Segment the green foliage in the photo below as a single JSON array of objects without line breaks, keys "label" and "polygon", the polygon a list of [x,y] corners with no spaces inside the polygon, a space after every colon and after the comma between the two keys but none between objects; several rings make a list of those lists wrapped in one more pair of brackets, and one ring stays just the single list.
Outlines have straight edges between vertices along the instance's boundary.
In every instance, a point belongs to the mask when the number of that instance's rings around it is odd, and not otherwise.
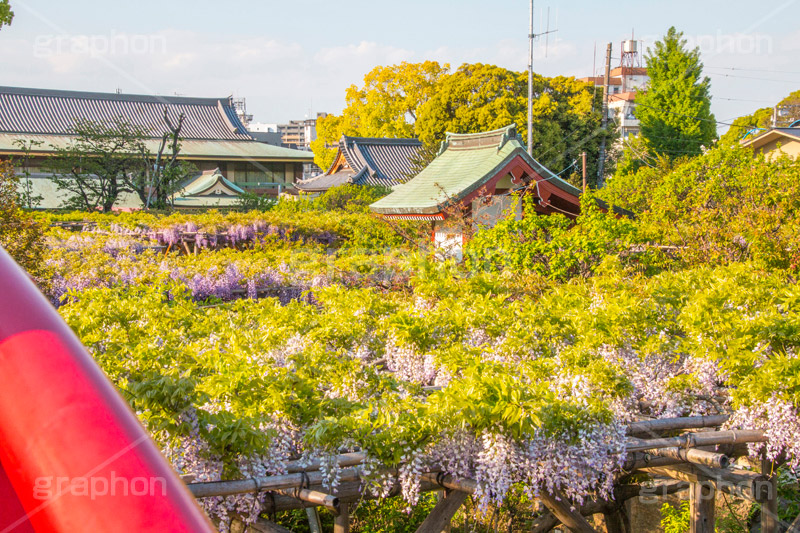
[{"label": "green foliage", "polygon": [[246,191],[241,194],[237,200],[238,207],[250,211],[267,211],[277,206],[278,200],[265,196],[247,192]]},{"label": "green foliage", "polygon": [[307,202],[301,202],[297,204],[302,210],[307,209],[319,211],[339,211],[369,213],[368,206],[391,192],[391,189],[377,186],[363,186],[352,184],[345,184],[331,188],[315,198]]},{"label": "green foliage", "polygon": [[436,504],[436,494],[428,493],[421,497],[420,503],[412,508],[411,512],[407,512],[408,504],[399,497],[390,498],[380,501],[365,501],[358,506],[351,520],[351,532],[356,533],[414,533]]},{"label": "green foliage", "polygon": [[648,87],[636,96],[636,115],[640,122],[641,135],[646,139],[650,155],[674,158],[686,155],[697,155],[701,153],[701,146],[709,147],[716,138],[716,122],[710,110],[710,81],[708,77],[703,77],[699,49],[688,50],[682,33],[671,27],[661,41],[656,42],[654,50],[648,49],[646,59],[650,81]]},{"label": "green foliage", "polygon": [[67,147],[51,146],[55,154],[47,160],[48,169],[54,174],[53,180],[61,191],[67,194],[64,207],[89,211],[100,209],[106,212],[110,211],[122,193],[133,191],[128,182],[128,176],[140,173],[143,165],[142,154],[146,154],[143,131],[121,119],[115,119],[112,124],[103,124],[90,121],[79,121],[74,125],[75,137]]},{"label": "green foliage", "polygon": [[19,187],[19,179],[16,175],[13,164],[8,161],[0,161],[0,246],[42,286],[47,286],[49,272],[44,262],[46,247],[43,228],[33,216],[24,212],[20,206]]},{"label": "green foliage", "polygon": [[[415,129],[419,138],[427,144],[437,144],[443,140],[446,132],[471,133],[496,129],[514,123],[523,139],[527,139],[527,74],[485,64],[466,64],[441,80],[438,90],[430,100],[421,107]],[[610,140],[612,135],[604,134],[600,127],[600,102],[591,85],[563,76],[547,78],[535,74],[534,80],[533,131],[534,156],[545,166],[555,171],[560,171],[579,159],[582,151],[587,153],[589,183],[595,184],[600,141],[605,136]],[[563,177],[577,185],[581,180],[578,170],[574,170]]]},{"label": "green foliage", "polygon": [[[464,64],[453,72],[434,61],[415,64],[404,63],[389,67],[377,67],[365,76],[364,88],[351,87],[347,93],[347,106],[341,116],[330,115],[317,121],[318,139],[312,143],[316,163],[323,168],[331,166],[336,151],[333,147],[342,135],[390,137],[419,137],[428,148],[427,153],[435,152],[447,132],[470,133],[495,129],[513,124],[523,133],[527,132],[527,74],[485,64]],[[600,128],[600,97],[590,85],[569,77],[546,78],[536,75],[534,82],[534,153],[539,161],[549,168],[561,171],[578,159],[582,150],[588,154],[590,183],[594,183],[600,141],[604,136],[612,141],[614,133],[604,133]],[[575,170],[564,177],[575,183],[580,181],[579,172]],[[423,157],[421,163],[427,162],[430,157]]]},{"label": "green foliage", "polygon": [[172,194],[177,191],[181,182],[196,170],[192,164],[177,159],[180,149],[178,130],[164,136],[158,153],[150,153],[145,141],[147,136],[144,131],[120,118],[115,118],[107,124],[83,120],[74,123],[75,137],[67,146],[51,146],[55,153],[46,163],[53,174],[53,181],[67,195],[63,207],[88,211],[99,210],[109,212],[122,193],[136,193],[145,208],[169,208]]},{"label": "green foliage", "polygon": [[21,204],[24,208],[31,209],[38,206],[44,198],[40,195],[34,195],[30,178],[31,174],[29,164],[31,156],[31,152],[37,147],[43,145],[44,141],[28,141],[21,139],[17,139],[12,143],[21,150],[22,154],[21,160],[14,160],[15,165],[19,167],[22,178],[20,181],[21,188],[20,199]]},{"label": "green foliage", "polygon": [[[754,129],[766,129],[771,127],[773,118],[774,111],[774,107],[766,107],[757,110],[752,114],[736,118],[726,133],[721,137],[720,141],[727,144],[739,141],[749,132]],[[791,93],[777,104],[777,106],[791,105],[796,106],[800,106],[800,89]],[[787,127],[789,124],[784,117],[775,117],[777,127]]]},{"label": "green foliage", "polygon": [[[53,243],[46,259],[62,278],[78,280],[60,311],[165,450],[189,431],[180,415],[194,408],[208,453],[223,460],[225,476],[235,477],[242,460],[269,452],[276,434],[272,420],[302,431],[303,450],[334,452],[343,448],[363,450],[387,467],[398,466],[414,450],[427,450],[460,431],[479,439],[491,433],[521,443],[535,435],[574,445],[591,429],[611,421],[620,405],[638,405],[644,416],[661,416],[659,401],[682,414],[698,413],[716,393],[726,396],[721,408],[735,410],[777,400],[800,408],[800,298],[797,225],[800,163],[787,159],[770,161],[737,147],[713,149],[687,162],[674,161],[617,174],[597,197],[638,211],[633,219],[602,212],[593,193],[584,195],[581,215],[575,221],[559,216],[537,216],[528,198],[523,220],[510,217],[478,232],[467,248],[467,264],[439,263],[408,253],[388,228],[366,212],[366,206],[386,191],[354,187],[335,188],[319,198],[284,201],[264,212],[160,216],[153,213],[36,215],[42,223],[80,218],[96,221],[99,229],[130,228],[143,233],[190,222],[208,233],[233,225],[270,224],[291,237],[331,232],[334,245],[275,238],[244,248],[188,255],[150,251],[109,253],[107,245],[118,235],[49,233]],[[277,298],[197,302],[173,273],[218,275],[231,265],[251,277],[268,270],[274,275],[308,288],[303,297],[282,304]],[[354,527],[364,531],[411,529],[433,503],[427,497],[408,519],[400,520],[398,501],[365,504],[355,514]],[[664,509],[662,524],[666,531],[685,531],[686,509]],[[661,365],[679,368],[655,385],[648,371]],[[796,503],[797,479],[781,481],[782,497]],[[786,516],[797,511],[794,503],[785,508]],[[426,368],[437,376],[419,377]],[[523,492],[522,482],[510,494]]]},{"label": "green foliage", "polygon": [[404,63],[387,67],[378,66],[364,76],[364,87],[350,86],[346,92],[346,106],[341,116],[330,115],[317,122],[317,139],[310,144],[315,156],[315,164],[326,170],[332,163],[337,149],[328,146],[335,146],[342,135],[369,137],[409,138],[414,136],[414,122],[418,119],[418,108],[435,93],[438,81],[449,71],[449,64],[441,65],[433,60],[420,63]]},{"label": "green foliage", "polygon": [[[581,214],[574,223],[564,215],[558,214],[547,216],[528,216],[518,219],[508,215],[493,228],[478,232],[467,247],[467,259],[469,267],[489,270],[504,269],[533,272],[557,280],[565,280],[575,276],[588,277],[600,264],[605,257],[629,252],[632,245],[638,241],[636,224],[628,218],[616,215],[610,210],[604,214],[593,195],[587,193],[582,197]],[[535,213],[535,205],[532,196],[525,196],[524,213]],[[634,260],[641,262],[646,256],[639,253]]]},{"label": "green foliage", "polygon": [[5,25],[10,25],[13,20],[14,13],[11,9],[10,5],[9,0],[0,0],[0,29]]},{"label": "green foliage", "polygon": [[688,265],[729,263],[735,261],[752,260],[767,268],[798,268],[800,242],[797,238],[797,202],[800,177],[800,164],[788,158],[770,161],[762,156],[754,156],[750,150],[736,146],[713,148],[702,156],[675,166],[665,164],[658,168],[643,167],[637,172],[613,177],[602,193],[605,200],[639,212],[639,226],[643,240],[673,247],[673,253]]},{"label": "green foliage", "polygon": [[661,526],[665,533],[688,533],[690,518],[689,501],[683,500],[677,508],[665,502],[661,509]]},{"label": "green foliage", "polygon": [[[747,134],[753,130],[766,129],[770,127],[773,114],[773,108],[768,107],[756,110],[753,114],[736,118],[732,123],[728,130],[720,139],[721,144],[731,144],[739,141]],[[757,135],[756,132],[750,135]]]}]

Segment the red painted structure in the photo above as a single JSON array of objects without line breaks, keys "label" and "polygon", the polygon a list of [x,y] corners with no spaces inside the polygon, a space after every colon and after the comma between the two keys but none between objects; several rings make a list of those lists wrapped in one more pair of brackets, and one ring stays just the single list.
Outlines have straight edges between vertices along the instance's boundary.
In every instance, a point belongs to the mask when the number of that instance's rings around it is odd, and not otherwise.
[{"label": "red painted structure", "polygon": [[126,403],[74,334],[19,266],[0,247],[0,533],[37,532],[213,532],[213,528],[187,489],[170,467]]}]

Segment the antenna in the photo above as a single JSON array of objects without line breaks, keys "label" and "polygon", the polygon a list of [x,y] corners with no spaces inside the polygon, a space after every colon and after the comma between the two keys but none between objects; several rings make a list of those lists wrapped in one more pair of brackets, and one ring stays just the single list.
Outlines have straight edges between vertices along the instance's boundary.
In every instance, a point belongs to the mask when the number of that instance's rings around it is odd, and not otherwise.
[{"label": "antenna", "polygon": [[548,54],[548,45],[549,41],[550,25],[549,27],[550,19],[550,8],[548,5],[547,10],[547,21],[545,35],[545,58],[547,58]]},{"label": "antenna", "polygon": [[[548,6],[547,25],[547,30],[538,34],[534,33],[534,0],[530,0],[529,7],[529,13],[530,17],[529,26],[529,51],[528,74],[528,125],[527,146],[528,152],[532,157],[533,145],[532,127],[533,123],[533,74],[534,52],[534,40],[538,37],[559,31],[549,29],[549,8]],[[547,42],[546,40],[545,58],[547,50]],[[540,20],[540,31],[542,24]]]}]

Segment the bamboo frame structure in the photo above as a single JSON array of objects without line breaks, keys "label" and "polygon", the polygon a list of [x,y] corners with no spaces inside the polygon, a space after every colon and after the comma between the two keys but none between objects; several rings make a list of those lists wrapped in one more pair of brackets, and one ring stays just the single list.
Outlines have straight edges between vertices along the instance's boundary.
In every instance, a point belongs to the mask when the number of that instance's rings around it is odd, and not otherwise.
[{"label": "bamboo frame structure", "polygon": [[[690,489],[692,532],[713,531],[713,495],[722,492],[761,503],[769,510],[776,504],[776,490],[769,490],[775,478],[773,465],[764,466],[769,475],[731,468],[731,459],[746,454],[746,443],[765,442],[764,432],[756,430],[712,430],[727,421],[728,416],[689,417],[636,422],[627,427],[628,440],[623,471],[627,473],[639,472],[673,481],[655,485],[664,494]],[[270,491],[266,512],[313,507],[327,507],[336,515],[335,532],[345,533],[349,531],[349,504],[371,497],[363,491],[361,466],[367,456],[363,452],[340,454],[336,459],[340,469],[340,484],[334,495],[323,492],[323,478],[319,462],[307,464],[296,462],[287,465],[287,474],[250,479],[187,484],[194,497],[222,496]],[[615,501],[590,501],[579,507],[573,506],[563,495],[540,492],[538,498],[547,509],[533,524],[532,531],[543,533],[562,523],[571,530],[588,533],[596,531],[584,517],[597,513],[603,513],[607,525],[613,526],[623,502],[639,494],[643,487],[636,485],[615,487]],[[474,479],[458,479],[444,472],[430,471],[421,475],[421,491],[425,492],[446,489],[447,496],[439,501],[418,531],[443,531],[467,497],[476,491],[478,484]],[[776,531],[768,516],[764,521],[765,531]],[[663,433],[683,432],[677,436],[661,437]],[[399,487],[395,484],[390,495],[399,493]]]}]

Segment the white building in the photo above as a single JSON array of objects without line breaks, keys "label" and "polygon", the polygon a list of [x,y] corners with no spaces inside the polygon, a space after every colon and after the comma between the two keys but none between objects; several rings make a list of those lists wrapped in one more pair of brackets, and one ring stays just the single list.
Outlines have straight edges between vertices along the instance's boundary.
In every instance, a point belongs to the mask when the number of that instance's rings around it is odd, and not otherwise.
[{"label": "white building", "polygon": [[[609,85],[609,118],[616,123],[622,139],[639,133],[639,121],[635,115],[635,102],[636,92],[646,87],[649,82],[649,78],[646,67],[642,67],[639,42],[634,40],[627,40],[622,42],[621,47],[622,51],[620,65],[610,70]],[[601,88],[604,84],[604,76],[593,76],[580,79]]]}]

